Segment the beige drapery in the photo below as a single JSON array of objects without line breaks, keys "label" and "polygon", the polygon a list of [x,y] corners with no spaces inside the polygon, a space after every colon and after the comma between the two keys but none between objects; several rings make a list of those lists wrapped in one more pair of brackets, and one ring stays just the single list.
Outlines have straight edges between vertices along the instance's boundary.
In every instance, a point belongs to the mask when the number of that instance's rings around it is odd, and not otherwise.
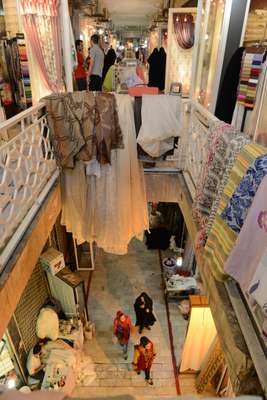
[{"label": "beige drapery", "polygon": [[209,307],[192,307],[191,311],[189,324],[186,338],[183,349],[182,356],[182,360],[180,368],[180,372],[193,371],[199,371],[206,354],[210,347],[217,333],[211,311]]}]

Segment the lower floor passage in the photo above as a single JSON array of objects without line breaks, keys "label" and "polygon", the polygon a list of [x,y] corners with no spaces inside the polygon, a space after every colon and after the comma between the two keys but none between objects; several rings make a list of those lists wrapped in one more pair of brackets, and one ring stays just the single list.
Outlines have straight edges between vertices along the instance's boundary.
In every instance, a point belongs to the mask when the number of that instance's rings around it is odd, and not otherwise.
[{"label": "lower floor passage", "polygon": [[[85,341],[84,350],[91,358],[94,364],[95,372],[95,378],[89,386],[77,387],[73,393],[73,397],[86,398],[103,398],[110,396],[122,396],[121,399],[143,399],[145,395],[149,398],[164,397],[172,398],[177,396],[177,391],[183,394],[196,394],[195,383],[195,375],[188,374],[179,376],[179,382],[176,382],[174,370],[175,362],[179,368],[182,350],[186,334],[187,322],[179,311],[176,302],[169,303],[170,326],[168,323],[158,250],[148,250],[143,242],[135,240],[130,245],[128,254],[124,256],[115,256],[99,251],[96,258],[96,269],[93,273],[90,289],[88,308],[90,319],[94,322],[96,329],[95,337],[90,341]],[[157,320],[150,330],[144,329],[140,336],[138,328],[134,327],[133,333],[130,339],[128,351],[128,359],[124,360],[122,350],[119,345],[112,342],[113,328],[113,321],[117,311],[120,310],[130,317],[135,325],[135,317],[134,304],[135,300],[142,292],[146,292],[153,300],[153,311]],[[137,375],[132,366],[134,347],[140,340],[141,336],[146,336],[155,344],[156,356],[151,369],[151,375],[154,383],[152,387],[146,382],[144,373]],[[170,341],[169,328],[172,332],[172,346]],[[213,393],[204,392],[206,396]]]}]

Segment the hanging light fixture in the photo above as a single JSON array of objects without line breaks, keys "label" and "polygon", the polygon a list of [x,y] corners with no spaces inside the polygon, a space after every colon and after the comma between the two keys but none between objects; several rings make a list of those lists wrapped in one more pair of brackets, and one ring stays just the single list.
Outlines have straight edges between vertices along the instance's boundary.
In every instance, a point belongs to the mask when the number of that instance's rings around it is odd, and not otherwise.
[{"label": "hanging light fixture", "polygon": [[178,267],[182,267],[183,263],[183,258],[181,254],[177,257],[176,264]]},{"label": "hanging light fixture", "polygon": [[178,255],[176,261],[176,263],[178,267],[182,267],[183,263],[183,246],[184,231],[185,227],[184,220],[183,223],[181,239],[180,247],[178,251]]}]

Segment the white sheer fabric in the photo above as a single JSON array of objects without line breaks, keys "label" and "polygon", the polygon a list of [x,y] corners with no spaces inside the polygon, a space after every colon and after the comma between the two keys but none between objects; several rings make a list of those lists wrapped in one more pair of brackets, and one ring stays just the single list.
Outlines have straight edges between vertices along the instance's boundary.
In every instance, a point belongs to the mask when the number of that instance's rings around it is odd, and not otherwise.
[{"label": "white sheer fabric", "polygon": [[211,312],[210,307],[192,307],[190,316],[190,320],[187,334],[182,354],[182,360],[180,370],[180,372],[183,372],[191,370],[194,371],[199,371],[206,354],[210,347],[217,333]]},{"label": "white sheer fabric", "polygon": [[182,110],[182,102],[181,97],[169,95],[161,95],[157,96],[151,95],[144,95],[142,98],[142,124],[137,141],[144,151],[148,153],[152,157],[158,157],[173,148],[173,137],[180,136],[183,123],[182,119],[183,115]]},{"label": "white sheer fabric", "polygon": [[62,188],[63,209],[62,214],[62,223],[73,235],[79,243],[94,241],[107,252],[118,254],[126,254],[128,250],[128,245],[133,236],[142,240],[144,230],[148,228],[148,215],[143,172],[137,158],[134,118],[131,97],[124,95],[116,95],[119,119],[124,139],[124,149],[112,151],[111,165],[101,165],[101,175],[98,179],[94,176],[86,176],[84,163],[77,162],[74,170],[67,169],[63,171]]}]

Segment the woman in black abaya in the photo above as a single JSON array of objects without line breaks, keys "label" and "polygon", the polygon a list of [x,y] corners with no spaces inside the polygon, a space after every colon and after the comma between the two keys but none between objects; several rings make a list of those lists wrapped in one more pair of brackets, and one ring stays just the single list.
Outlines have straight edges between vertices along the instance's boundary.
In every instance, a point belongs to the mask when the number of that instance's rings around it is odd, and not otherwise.
[{"label": "woman in black abaya", "polygon": [[152,326],[156,321],[156,319],[153,313],[153,302],[151,298],[144,292],[135,300],[134,307],[136,315],[136,326],[139,326],[139,333],[141,334],[144,328],[151,329],[150,326]]},{"label": "woman in black abaya", "polygon": [[148,86],[153,87],[157,87],[159,86],[158,67],[159,56],[159,52],[157,48],[154,48],[153,52],[151,54],[147,60],[147,62],[149,65],[149,79]]}]

